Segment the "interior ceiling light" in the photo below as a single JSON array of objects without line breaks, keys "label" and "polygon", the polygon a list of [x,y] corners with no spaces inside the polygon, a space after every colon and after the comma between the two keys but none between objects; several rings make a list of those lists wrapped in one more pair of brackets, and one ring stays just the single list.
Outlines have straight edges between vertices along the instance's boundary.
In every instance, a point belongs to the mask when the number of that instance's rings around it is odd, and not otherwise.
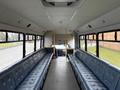
[{"label": "interior ceiling light", "polygon": [[48,2],[75,2],[77,0],[45,0]]},{"label": "interior ceiling light", "polygon": [[75,6],[77,3],[83,1],[81,0],[41,0],[44,6],[51,7],[62,7]]}]

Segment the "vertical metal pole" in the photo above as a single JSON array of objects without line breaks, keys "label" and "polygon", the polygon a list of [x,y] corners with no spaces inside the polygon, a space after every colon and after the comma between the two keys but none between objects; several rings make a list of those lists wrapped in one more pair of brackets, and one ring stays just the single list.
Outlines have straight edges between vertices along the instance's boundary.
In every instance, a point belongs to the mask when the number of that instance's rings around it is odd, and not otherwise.
[{"label": "vertical metal pole", "polygon": [[18,33],[18,41],[20,41],[20,33]]},{"label": "vertical metal pole", "polygon": [[6,32],[6,42],[8,42],[8,32]]},{"label": "vertical metal pole", "polygon": [[27,35],[23,34],[23,59],[25,57],[26,53],[26,36]]},{"label": "vertical metal pole", "polygon": [[80,34],[79,37],[79,48],[81,48],[80,39]]},{"label": "vertical metal pole", "polygon": [[95,38],[93,33],[93,35],[93,41]]},{"label": "vertical metal pole", "polygon": [[40,48],[42,48],[42,36],[40,36]]},{"label": "vertical metal pole", "polygon": [[41,36],[41,48],[43,48],[43,36]]},{"label": "vertical metal pole", "polygon": [[42,39],[43,37],[43,46],[42,47],[44,48],[45,41],[45,37],[43,35]]},{"label": "vertical metal pole", "polygon": [[36,35],[34,35],[35,39],[34,40],[34,53],[36,50]]},{"label": "vertical metal pole", "polygon": [[96,56],[99,57],[99,33],[97,33],[96,36]]},{"label": "vertical metal pole", "polygon": [[115,41],[117,41],[117,31],[115,31]]},{"label": "vertical metal pole", "polygon": [[[54,34],[53,41],[54,47],[53,52],[55,56],[55,36],[56,38],[55,33],[54,31],[53,36]],[[66,43],[66,42],[65,41],[65,43]]]},{"label": "vertical metal pole", "polygon": [[104,33],[102,33],[102,40],[104,40]]},{"label": "vertical metal pole", "polygon": [[85,51],[87,51],[87,35],[85,35]]}]

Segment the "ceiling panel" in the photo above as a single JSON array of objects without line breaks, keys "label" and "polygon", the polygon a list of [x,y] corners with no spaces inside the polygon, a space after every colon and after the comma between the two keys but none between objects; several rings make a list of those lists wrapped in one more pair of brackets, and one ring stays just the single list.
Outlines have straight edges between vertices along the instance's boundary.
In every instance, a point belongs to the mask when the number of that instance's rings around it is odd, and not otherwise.
[{"label": "ceiling panel", "polygon": [[1,11],[2,15],[1,13],[0,17],[4,19],[2,19],[0,20],[1,22],[5,21],[9,24],[13,23],[16,27],[17,25],[17,24],[13,17],[13,20],[11,17],[12,15],[11,11],[14,12],[13,15],[14,16],[16,16],[16,20],[20,17],[24,18],[25,21],[21,23],[20,27],[24,27],[25,24],[29,22],[33,23],[34,27],[29,29],[34,29],[38,31],[54,31],[57,33],[70,33],[74,30],[78,30],[82,32],[85,32],[81,30],[83,29],[79,29],[91,21],[94,20],[103,15],[120,6],[120,0],[83,0],[83,2],[73,7],[44,7],[41,2],[41,0],[0,0],[0,4],[5,7],[9,9],[10,12],[4,12],[4,10]]}]

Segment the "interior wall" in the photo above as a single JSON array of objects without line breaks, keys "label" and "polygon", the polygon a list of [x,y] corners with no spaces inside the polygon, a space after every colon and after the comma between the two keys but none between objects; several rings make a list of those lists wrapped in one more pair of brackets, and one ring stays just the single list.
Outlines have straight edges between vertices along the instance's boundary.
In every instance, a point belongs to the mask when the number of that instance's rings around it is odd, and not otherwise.
[{"label": "interior wall", "polygon": [[66,44],[67,43],[68,44],[70,48],[74,48],[74,38],[72,34],[64,34],[66,35],[62,34],[56,34],[55,37],[55,43],[56,45],[61,44]]},{"label": "interior wall", "polygon": [[47,47],[51,47],[53,43],[53,32],[46,32],[45,35],[45,39],[44,46]]},{"label": "interior wall", "polygon": [[74,32],[74,39],[75,37],[74,41],[75,45],[75,49],[79,48],[79,34],[76,32]]},{"label": "interior wall", "polygon": [[52,32],[46,32],[45,35],[45,47],[50,47],[55,44],[55,45],[66,44],[66,42],[69,46],[69,48],[74,48],[75,47],[74,42],[74,35],[72,34],[55,34]]}]

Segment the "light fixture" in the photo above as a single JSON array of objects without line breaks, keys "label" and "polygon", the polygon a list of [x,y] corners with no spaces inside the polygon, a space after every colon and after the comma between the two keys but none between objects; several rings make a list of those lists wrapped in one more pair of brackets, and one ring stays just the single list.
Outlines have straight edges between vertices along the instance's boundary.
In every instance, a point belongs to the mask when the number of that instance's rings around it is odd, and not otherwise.
[{"label": "light fixture", "polygon": [[84,1],[82,0],[41,0],[41,2],[42,2],[44,6],[51,7],[61,7],[74,6],[77,4],[78,4],[78,2]]}]

